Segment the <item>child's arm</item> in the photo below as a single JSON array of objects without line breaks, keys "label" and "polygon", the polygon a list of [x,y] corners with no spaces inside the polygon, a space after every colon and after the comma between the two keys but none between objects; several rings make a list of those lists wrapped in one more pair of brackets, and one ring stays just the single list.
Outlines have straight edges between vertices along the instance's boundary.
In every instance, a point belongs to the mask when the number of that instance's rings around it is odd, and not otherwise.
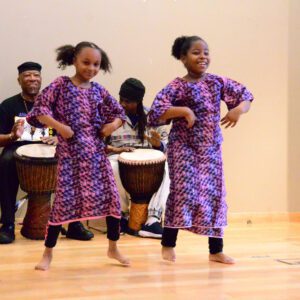
[{"label": "child's arm", "polygon": [[74,133],[70,126],[63,124],[55,119],[48,115],[39,115],[41,116],[37,116],[38,121],[48,127],[54,128],[61,136],[65,139],[71,138],[74,134]]},{"label": "child's arm", "polygon": [[251,102],[249,101],[243,101],[236,107],[228,111],[228,112],[221,120],[221,125],[225,125],[225,128],[232,127],[234,127],[237,123],[241,115],[242,114],[248,112],[250,108],[251,104]]},{"label": "child's arm", "polygon": [[114,132],[117,129],[123,124],[123,120],[120,118],[116,118],[110,123],[104,124],[100,131],[101,138],[102,137],[107,137],[111,135],[113,131]]},{"label": "child's arm", "polygon": [[254,98],[251,92],[243,85],[233,80],[227,78],[223,78],[222,100],[225,102],[229,111],[221,121],[221,125],[225,125],[225,129],[226,128],[235,126],[239,119],[241,114],[245,113],[249,110],[251,101],[253,101]]},{"label": "child's arm", "polygon": [[194,125],[196,118],[195,114],[194,113],[190,108],[186,107],[171,107],[165,111],[161,116],[159,119],[160,121],[164,122],[168,120],[168,119],[181,118],[185,118],[188,124],[187,127],[190,128]]}]

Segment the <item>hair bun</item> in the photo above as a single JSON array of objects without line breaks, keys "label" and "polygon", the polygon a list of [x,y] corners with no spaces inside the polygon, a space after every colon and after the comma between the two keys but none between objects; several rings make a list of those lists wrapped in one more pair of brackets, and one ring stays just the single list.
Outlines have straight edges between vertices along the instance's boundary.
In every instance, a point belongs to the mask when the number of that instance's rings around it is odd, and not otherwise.
[{"label": "hair bun", "polygon": [[177,38],[176,38],[173,44],[172,49],[172,54],[176,59],[180,59],[181,55],[181,51],[183,44],[187,41],[188,37],[186,36],[182,36]]}]

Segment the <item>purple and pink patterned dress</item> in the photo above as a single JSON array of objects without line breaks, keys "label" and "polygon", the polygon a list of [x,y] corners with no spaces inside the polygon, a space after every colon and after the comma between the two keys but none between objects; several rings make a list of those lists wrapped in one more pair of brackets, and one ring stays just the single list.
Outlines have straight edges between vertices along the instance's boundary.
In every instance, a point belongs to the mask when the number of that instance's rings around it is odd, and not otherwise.
[{"label": "purple and pink patterned dress", "polygon": [[58,121],[71,127],[74,132],[74,136],[66,140],[58,134],[58,145],[56,151],[58,159],[58,176],[55,197],[49,220],[49,225],[58,225],[72,221],[92,219],[108,216],[121,217],[120,201],[111,167],[104,150],[106,145],[99,136],[99,131],[104,124],[112,121],[116,118],[126,119],[123,109],[104,87],[92,81],[89,89],[80,88],[74,85],[69,77],[63,76],[58,78],[42,91],[35,102],[34,106],[27,118],[33,126],[42,127],[36,117],[42,115],[49,115]]},{"label": "purple and pink patterned dress", "polygon": [[196,122],[192,128],[187,128],[187,123],[184,118],[174,119],[170,133],[167,153],[171,179],[170,191],[166,206],[164,227],[185,229],[195,233],[212,237],[222,237],[224,233],[224,228],[227,224],[227,205],[225,199],[226,194],[224,182],[221,144],[223,139],[220,127],[220,110],[221,100],[225,101],[229,110],[234,108],[244,101],[253,101],[253,96],[244,86],[230,79],[207,73],[201,81],[193,83],[180,78],[176,78],[158,93],[152,105],[149,115],[149,123],[153,126],[163,125],[159,119],[170,107],[186,106],[193,110],[196,117]]}]

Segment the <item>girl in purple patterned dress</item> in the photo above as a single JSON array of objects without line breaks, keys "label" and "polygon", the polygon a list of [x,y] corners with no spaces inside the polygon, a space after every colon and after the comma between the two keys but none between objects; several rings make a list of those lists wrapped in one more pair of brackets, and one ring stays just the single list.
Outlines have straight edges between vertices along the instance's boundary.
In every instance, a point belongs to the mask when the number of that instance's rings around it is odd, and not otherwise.
[{"label": "girl in purple patterned dress", "polygon": [[[157,94],[149,114],[149,124],[157,126],[172,120],[173,124],[169,137],[168,150],[168,159],[171,183],[169,196],[166,205],[164,231],[162,241],[162,258],[174,262],[176,258],[174,249],[176,245],[178,229],[183,229],[209,237],[210,260],[229,264],[234,263],[234,260],[223,253],[223,230],[227,223],[227,206],[225,200],[225,192],[221,151],[222,136],[219,122],[226,127],[234,127],[238,121],[241,114],[249,110],[253,96],[244,86],[230,79],[206,73],[210,60],[208,45],[204,40],[197,36],[183,37],[176,38],[172,48],[172,55],[183,63],[188,73],[182,78],[176,78]],[[220,100],[225,101],[229,111],[220,121]]]},{"label": "girl in purple patterned dress", "polygon": [[104,87],[94,82],[90,81],[101,69],[105,72],[110,71],[110,62],[105,52],[96,45],[89,42],[81,42],[75,47],[68,45],[57,48],[57,60],[62,68],[74,64],[76,71],[75,75],[71,77],[62,76],[53,81],[49,86],[44,89],[37,99],[27,121],[34,126],[48,126],[54,128],[58,133],[58,145],[56,151],[58,159],[58,177],[54,203],[50,214],[45,241],[45,250],[43,256],[36,269],[45,270],[49,268],[52,258],[53,248],[56,244],[62,224],[77,220],[85,220],[106,217],[108,230],[107,235],[109,241],[108,256],[118,260],[121,264],[128,265],[130,261],[120,253],[117,247],[117,240],[119,239],[120,201],[110,164],[105,154],[105,145],[102,138],[108,136],[122,124],[125,119],[125,115],[123,109]]}]

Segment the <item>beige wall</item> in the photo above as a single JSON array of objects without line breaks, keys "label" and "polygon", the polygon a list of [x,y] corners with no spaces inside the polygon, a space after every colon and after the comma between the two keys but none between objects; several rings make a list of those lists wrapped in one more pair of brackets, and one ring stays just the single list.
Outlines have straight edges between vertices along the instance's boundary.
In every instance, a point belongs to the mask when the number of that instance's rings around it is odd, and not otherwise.
[{"label": "beige wall", "polygon": [[289,88],[288,93],[289,91],[288,132],[288,189],[289,211],[300,211],[300,135],[299,131],[300,125],[299,117],[300,105],[300,88],[299,84],[300,76],[300,61],[299,57],[300,49],[300,21],[299,17],[300,13],[300,1],[296,0],[291,0],[290,2],[289,29],[290,27],[289,36],[289,51],[288,55],[289,59]]},{"label": "beige wall", "polygon": [[[224,158],[228,195],[228,202],[231,212],[284,212],[297,207],[290,204],[287,197],[288,85],[288,47],[289,1],[281,0],[173,0],[43,0],[13,0],[7,1],[1,0],[1,7],[5,7],[1,14],[0,23],[1,52],[0,61],[0,100],[18,92],[16,80],[16,66],[26,60],[34,60],[43,64],[44,86],[63,72],[56,68],[54,49],[59,46],[68,43],[74,44],[83,40],[93,41],[106,50],[112,60],[113,73],[105,76],[100,74],[96,79],[110,90],[113,95],[117,96],[119,86],[126,77],[133,76],[140,78],[147,86],[146,103],[150,105],[155,94],[172,79],[185,73],[182,65],[170,56],[170,49],[173,41],[177,36],[197,34],[206,39],[211,49],[212,63],[209,72],[230,77],[246,84],[255,96],[256,100],[250,113],[242,118],[241,122],[235,129],[224,132]],[[63,74],[73,74],[71,68]]]}]

